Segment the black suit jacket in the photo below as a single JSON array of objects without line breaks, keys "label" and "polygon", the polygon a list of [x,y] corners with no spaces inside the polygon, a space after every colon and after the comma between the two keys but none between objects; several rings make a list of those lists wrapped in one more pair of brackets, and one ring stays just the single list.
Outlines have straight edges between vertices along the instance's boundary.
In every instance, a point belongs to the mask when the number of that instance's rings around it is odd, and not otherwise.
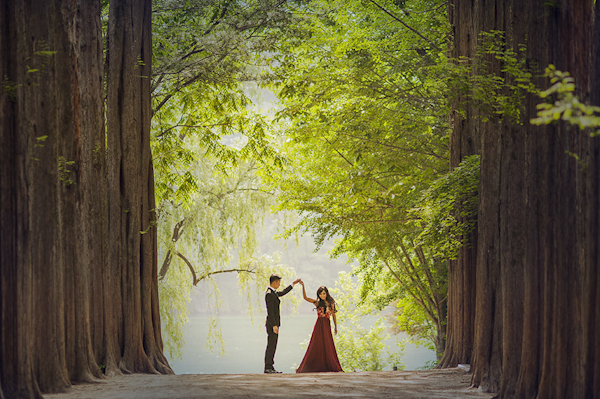
[{"label": "black suit jacket", "polygon": [[269,287],[266,292],[265,297],[267,312],[266,325],[267,327],[280,326],[280,301],[279,297],[285,295],[292,290],[293,286],[294,285],[290,285],[281,291],[275,291]]}]

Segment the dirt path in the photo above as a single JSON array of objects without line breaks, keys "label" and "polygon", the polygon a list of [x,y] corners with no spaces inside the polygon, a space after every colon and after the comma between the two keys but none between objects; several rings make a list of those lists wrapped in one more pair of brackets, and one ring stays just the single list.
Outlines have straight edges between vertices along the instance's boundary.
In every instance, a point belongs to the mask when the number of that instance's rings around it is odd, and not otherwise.
[{"label": "dirt path", "polygon": [[67,393],[44,396],[49,399],[121,399],[146,398],[150,399],[167,398],[171,399],[192,398],[349,398],[378,398],[419,399],[424,398],[445,399],[468,398],[491,398],[493,395],[481,393],[470,387],[470,375],[460,369],[448,369],[425,371],[392,371],[349,373],[283,374],[275,375],[253,374],[191,375],[148,375],[140,374],[120,376],[94,384],[75,385]]}]

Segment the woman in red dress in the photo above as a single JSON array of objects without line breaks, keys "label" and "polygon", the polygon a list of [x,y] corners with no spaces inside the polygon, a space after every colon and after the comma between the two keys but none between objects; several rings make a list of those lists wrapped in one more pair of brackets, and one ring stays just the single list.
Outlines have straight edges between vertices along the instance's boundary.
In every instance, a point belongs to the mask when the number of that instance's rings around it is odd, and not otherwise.
[{"label": "woman in red dress", "polygon": [[296,371],[298,373],[321,372],[341,372],[343,371],[338,358],[331,330],[330,318],[333,318],[335,330],[335,334],[337,334],[337,323],[335,313],[337,312],[335,302],[324,285],[317,290],[317,295],[318,299],[314,299],[307,297],[303,281],[299,281],[302,286],[304,299],[316,306],[317,314],[317,320],[305,355],[300,365]]}]

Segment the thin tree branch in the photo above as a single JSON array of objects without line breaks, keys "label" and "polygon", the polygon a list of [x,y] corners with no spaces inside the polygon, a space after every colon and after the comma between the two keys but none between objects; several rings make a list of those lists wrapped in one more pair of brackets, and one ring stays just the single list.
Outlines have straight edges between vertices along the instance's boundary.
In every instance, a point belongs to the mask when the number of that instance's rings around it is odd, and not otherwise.
[{"label": "thin tree branch", "polygon": [[435,295],[438,287],[432,274],[426,259],[422,246],[415,246],[413,242],[413,246],[415,247],[415,251],[421,263],[430,287],[431,287],[434,296],[434,300],[437,302],[435,299]]},{"label": "thin tree branch", "polygon": [[159,280],[163,280],[170,266],[170,265],[172,258],[172,254],[171,250],[169,250],[166,255],[160,270],[159,275]]},{"label": "thin tree branch", "polygon": [[380,251],[377,249],[380,258],[396,279],[423,308],[425,311],[434,322],[436,321],[435,313],[432,308],[429,307],[427,303],[424,299],[420,294],[419,284],[417,282],[414,275],[409,271],[407,265],[402,261],[401,257],[398,257],[398,260],[404,269],[405,273],[408,277],[412,283],[417,289],[416,293],[408,286],[404,284],[400,278],[397,274],[392,268],[387,261],[384,256],[382,256]]},{"label": "thin tree branch", "polygon": [[393,18],[399,22],[407,28],[416,34],[428,43],[434,48],[438,51],[441,51],[441,49],[415,29],[411,27],[408,25],[398,17],[373,0],[369,0],[380,9]]},{"label": "thin tree branch", "polygon": [[272,192],[256,188],[241,188],[237,190],[240,191],[255,191],[260,192],[274,196],[275,194],[276,193]]},{"label": "thin tree branch", "polygon": [[[430,296],[426,286],[424,286],[422,282],[418,272],[411,260],[407,250],[403,243],[399,241],[399,245],[403,252],[408,264],[411,267],[412,271],[416,277],[416,281],[422,292],[426,294],[425,299],[432,309],[436,309],[437,308],[435,299]],[[399,258],[400,260],[401,258],[396,248],[392,248]]]},{"label": "thin tree branch", "polygon": [[201,281],[213,275],[218,274],[234,272],[241,273],[243,272],[248,273],[255,273],[255,271],[251,269],[231,269],[211,271],[202,275],[198,278],[195,270],[193,266],[189,260],[181,253],[177,252],[177,256],[179,256],[186,264],[190,270],[192,274],[193,280],[193,285],[195,286]]},{"label": "thin tree branch", "polygon": [[224,273],[236,272],[239,273],[245,272],[246,273],[257,273],[253,270],[241,269],[229,269],[225,270],[220,270],[209,272],[199,278],[197,282],[199,282],[208,277],[212,275]]},{"label": "thin tree branch", "polygon": [[[172,251],[168,250],[160,270],[159,275],[160,280],[164,279],[169,268],[171,263],[172,257]],[[182,229],[188,218],[184,218],[175,225],[171,240],[174,243],[176,243],[180,237]]]},{"label": "thin tree branch", "polygon": [[[206,36],[217,26],[224,21],[224,18],[232,2],[231,0],[228,0],[226,4],[224,5],[220,15],[202,35],[202,36]],[[182,61],[191,56],[200,52],[204,51],[204,47],[199,48],[195,45],[190,52],[182,57],[181,56],[181,61]]]},{"label": "thin tree branch", "polygon": [[408,220],[368,220],[366,221],[356,221],[355,223],[359,224],[363,224],[382,223],[395,223],[399,222],[400,223],[404,223]]},{"label": "thin tree branch", "polygon": [[177,256],[178,256],[186,263],[190,270],[192,274],[193,278],[193,285],[195,286],[199,280],[197,279],[195,270],[193,266],[187,258],[179,252],[177,252]]},{"label": "thin tree branch", "polygon": [[[153,111],[153,114],[157,112],[177,93],[184,88],[198,81],[202,77],[202,73],[198,73],[180,85],[173,88],[173,92],[165,96],[165,97]],[[220,58],[214,63],[219,64],[226,56],[226,54],[222,54]]]},{"label": "thin tree branch", "polygon": [[417,14],[423,14],[431,12],[436,11],[440,8],[447,5],[448,3],[448,1],[447,1],[437,6],[430,9],[421,11],[417,11],[405,9],[403,9],[403,11]]},{"label": "thin tree branch", "polygon": [[[332,144],[327,138],[323,138],[339,156],[347,162],[350,166],[354,167],[354,164],[350,161],[339,151],[333,146],[333,142]],[[373,181],[385,190],[389,189],[388,188],[377,180],[376,179],[372,179]]]},{"label": "thin tree branch", "polygon": [[230,124],[224,123],[218,123],[220,124],[204,125],[192,125],[178,124],[171,127],[165,130],[156,136],[156,138],[161,137],[174,129],[179,127],[194,128],[200,129],[201,128],[210,128],[220,126],[226,126]]},{"label": "thin tree branch", "polygon": [[397,146],[366,138],[353,135],[346,133],[340,132],[342,135],[356,139],[361,141],[365,141],[373,143],[380,146],[387,147],[391,148],[410,153],[416,153],[424,155],[432,156],[442,160],[447,159],[441,156],[440,156],[433,152],[429,152],[421,151],[414,149],[406,148]]}]

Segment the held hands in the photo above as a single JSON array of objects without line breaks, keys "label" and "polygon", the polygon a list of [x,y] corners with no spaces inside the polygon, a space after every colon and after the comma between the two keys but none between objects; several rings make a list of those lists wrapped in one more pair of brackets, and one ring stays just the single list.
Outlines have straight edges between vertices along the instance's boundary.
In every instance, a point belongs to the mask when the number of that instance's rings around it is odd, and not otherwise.
[{"label": "held hands", "polygon": [[298,279],[294,280],[292,284],[293,285],[298,284],[296,283],[301,282],[301,280],[299,277]]}]

